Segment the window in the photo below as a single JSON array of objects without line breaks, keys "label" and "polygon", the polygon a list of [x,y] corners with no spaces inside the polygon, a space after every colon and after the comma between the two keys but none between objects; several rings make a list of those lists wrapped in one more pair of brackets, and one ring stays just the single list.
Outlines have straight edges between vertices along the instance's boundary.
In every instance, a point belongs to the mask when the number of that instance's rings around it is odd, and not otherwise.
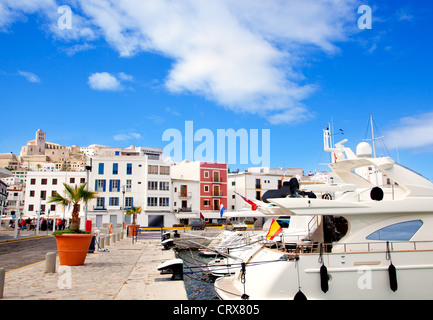
[{"label": "window", "polygon": [[170,167],[168,166],[160,166],[160,175],[170,175]]},{"label": "window", "polygon": [[132,173],[132,163],[127,163],[126,173],[127,175],[131,175]]},{"label": "window", "polygon": [[35,185],[36,183],[36,179],[32,178],[30,181],[31,186],[32,185]]},{"label": "window", "polygon": [[57,179],[52,179],[52,185],[57,185]]},{"label": "window", "polygon": [[159,199],[159,206],[165,207],[169,206],[169,198],[167,197],[162,197],[160,198]]},{"label": "window", "polygon": [[33,197],[35,196],[35,191],[34,190],[30,190],[30,195],[28,196]]},{"label": "window", "polygon": [[147,200],[147,205],[150,206],[157,206],[157,202],[158,198],[156,197],[148,197]]},{"label": "window", "polygon": [[80,178],[80,184],[84,184],[86,181],[86,179],[84,178]]},{"label": "window", "polygon": [[75,178],[70,178],[70,183],[72,183],[70,184],[75,183]]},{"label": "window", "polygon": [[260,179],[255,179],[255,188],[261,189],[261,183]]},{"label": "window", "polygon": [[46,191],[41,191],[40,196],[40,197],[42,200],[46,200]]},{"label": "window", "polygon": [[235,186],[236,185],[234,180],[233,182],[232,180],[232,186]]},{"label": "window", "polygon": [[148,174],[158,174],[158,166],[156,165],[149,165],[148,168]]},{"label": "window", "polygon": [[28,207],[28,211],[34,211],[34,205],[32,204],[31,203]]},{"label": "window", "polygon": [[133,205],[133,197],[126,197],[125,200],[125,208],[131,208]]},{"label": "window", "polygon": [[109,206],[118,206],[119,204],[119,198],[117,197],[110,197],[109,200]]},{"label": "window", "polygon": [[209,192],[209,187],[210,186],[206,185],[204,187],[204,192]]},{"label": "window", "polygon": [[169,182],[160,182],[159,185],[159,190],[164,191],[168,191],[169,189]]},{"label": "window", "polygon": [[119,151],[115,151],[115,156],[119,156],[120,154],[120,152]]},{"label": "window", "polygon": [[99,197],[95,200],[97,200],[96,203],[96,207],[99,208],[104,208],[105,206],[105,198],[103,197]]},{"label": "window", "polygon": [[98,174],[104,174],[104,163],[99,163],[98,170]]},{"label": "window", "polygon": [[424,223],[420,220],[414,220],[393,224],[388,226],[380,229],[372,233],[366,237],[366,239],[373,240],[377,240],[400,241],[409,241],[422,225]]},{"label": "window", "polygon": [[158,190],[158,182],[156,181],[149,181],[148,184],[148,190]]},{"label": "window", "polygon": [[51,193],[52,198],[53,197],[57,195],[57,191],[53,190]]},{"label": "window", "polygon": [[106,184],[105,180],[100,179],[96,179],[95,182],[95,191],[100,192],[105,192]]},{"label": "window", "polygon": [[118,163],[113,163],[112,172],[113,175],[117,175],[118,173]]},{"label": "window", "polygon": [[204,178],[209,178],[209,172],[208,171],[204,171]]},{"label": "window", "polygon": [[50,206],[50,210],[53,211],[57,210],[56,209],[56,205],[55,204],[51,204]]},{"label": "window", "polygon": [[41,184],[43,185],[47,185],[47,179],[41,179]]},{"label": "window", "polygon": [[261,192],[260,191],[256,191],[256,200],[261,200]]},{"label": "window", "polygon": [[207,207],[211,204],[210,203],[208,199],[205,199],[204,202],[204,206]]},{"label": "window", "polygon": [[110,180],[110,184],[109,191],[112,192],[119,192],[120,190],[120,180]]},{"label": "window", "polygon": [[131,188],[132,180],[128,180],[130,179],[126,180],[126,190],[124,191],[128,192],[131,192]]}]

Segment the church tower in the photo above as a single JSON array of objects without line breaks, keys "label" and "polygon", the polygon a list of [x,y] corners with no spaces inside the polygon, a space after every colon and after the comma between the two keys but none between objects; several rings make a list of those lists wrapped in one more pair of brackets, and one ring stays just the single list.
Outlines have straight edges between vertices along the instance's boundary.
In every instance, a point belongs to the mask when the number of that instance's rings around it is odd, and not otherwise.
[{"label": "church tower", "polygon": [[44,132],[40,129],[39,128],[36,132],[35,143],[40,154],[45,154],[45,147],[46,137],[46,133]]}]

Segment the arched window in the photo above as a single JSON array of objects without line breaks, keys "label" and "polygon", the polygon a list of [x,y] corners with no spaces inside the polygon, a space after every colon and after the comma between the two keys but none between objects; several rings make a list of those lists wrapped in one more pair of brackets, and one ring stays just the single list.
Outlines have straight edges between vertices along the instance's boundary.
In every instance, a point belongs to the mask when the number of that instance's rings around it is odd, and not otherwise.
[{"label": "arched window", "polygon": [[365,238],[371,240],[376,240],[399,241],[409,241],[422,225],[424,223],[420,220],[413,220],[411,221],[407,221],[394,224],[388,226],[380,229],[372,233]]}]

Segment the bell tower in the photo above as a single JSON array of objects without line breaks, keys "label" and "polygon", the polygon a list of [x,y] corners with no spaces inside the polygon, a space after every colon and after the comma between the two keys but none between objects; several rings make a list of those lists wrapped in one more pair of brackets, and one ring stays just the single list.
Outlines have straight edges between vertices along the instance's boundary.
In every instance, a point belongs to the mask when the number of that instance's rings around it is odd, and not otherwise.
[{"label": "bell tower", "polygon": [[45,151],[46,133],[44,132],[40,129],[39,128],[36,132],[35,142],[38,149],[38,152],[44,154],[45,152]]}]

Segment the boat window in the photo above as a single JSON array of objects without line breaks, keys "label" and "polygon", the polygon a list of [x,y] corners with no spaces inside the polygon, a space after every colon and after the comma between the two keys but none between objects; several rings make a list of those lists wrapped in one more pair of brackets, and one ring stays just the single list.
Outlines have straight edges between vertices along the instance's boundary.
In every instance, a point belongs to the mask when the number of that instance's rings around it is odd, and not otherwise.
[{"label": "boat window", "polygon": [[373,240],[378,240],[401,241],[409,241],[422,225],[424,223],[420,220],[414,220],[393,224],[388,226],[380,229],[370,234],[366,239]]},{"label": "boat window", "polygon": [[279,219],[277,219],[278,224],[282,227],[280,228],[288,228],[289,226],[290,220],[288,219],[283,219],[285,220]]}]

